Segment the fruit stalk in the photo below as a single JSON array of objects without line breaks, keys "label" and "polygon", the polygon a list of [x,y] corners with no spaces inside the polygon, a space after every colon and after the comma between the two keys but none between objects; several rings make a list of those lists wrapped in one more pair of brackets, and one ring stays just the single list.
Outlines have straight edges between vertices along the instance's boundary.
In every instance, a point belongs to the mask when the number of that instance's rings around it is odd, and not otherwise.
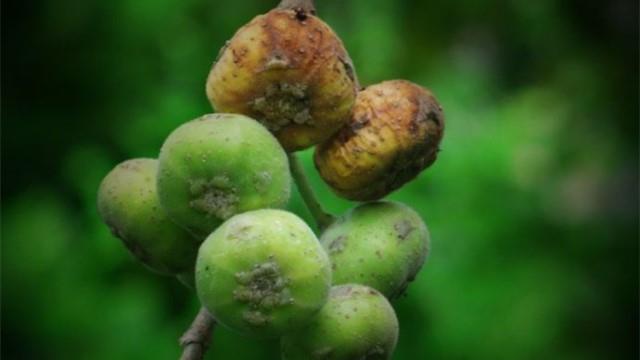
[{"label": "fruit stalk", "polygon": [[317,199],[309,182],[306,176],[302,165],[295,153],[288,153],[292,177],[293,177],[296,183],[299,192],[311,214],[316,222],[318,228],[322,231],[334,221],[335,217],[324,210]]},{"label": "fruit stalk", "polygon": [[301,10],[307,12],[314,14],[315,10],[314,1],[312,0],[282,0],[278,6],[278,8],[283,9]]},{"label": "fruit stalk", "polygon": [[215,320],[203,306],[196,316],[188,330],[183,334],[179,341],[181,346],[183,347],[183,352],[179,360],[200,360],[204,358],[204,355],[209,346],[213,330],[216,324]]}]

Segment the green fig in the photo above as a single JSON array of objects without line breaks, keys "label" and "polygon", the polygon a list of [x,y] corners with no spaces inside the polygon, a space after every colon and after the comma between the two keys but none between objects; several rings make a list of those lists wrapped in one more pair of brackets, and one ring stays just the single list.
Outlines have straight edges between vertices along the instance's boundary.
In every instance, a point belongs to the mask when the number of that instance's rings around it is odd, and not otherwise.
[{"label": "green fig", "polygon": [[173,220],[198,236],[206,237],[225,220],[238,213],[261,208],[277,208],[285,206],[289,198],[291,182],[287,156],[273,135],[257,122],[243,115],[227,114],[210,114],[184,124],[171,133],[162,146],[159,159],[158,190],[161,204]]},{"label": "green fig", "polygon": [[418,214],[406,205],[395,202],[382,201],[362,204],[351,210],[328,227],[319,240],[329,254],[332,262],[333,278],[334,284],[359,283],[375,288],[391,300],[403,293],[409,282],[413,280],[425,262],[430,246],[430,236],[426,226]]},{"label": "green fig", "polygon": [[206,239],[199,250],[196,266],[196,287],[201,303],[222,324],[242,334],[257,337],[276,337],[304,326],[326,302],[331,284],[331,271],[328,257],[310,228],[294,214],[282,210],[264,209],[236,215],[225,222]]},{"label": "green fig", "polygon": [[327,303],[309,325],[300,331],[285,335],[281,340],[282,360],[319,360],[390,359],[397,343],[399,328],[398,321],[394,311],[387,299],[376,290],[362,285],[350,284],[332,287]]},{"label": "green fig", "polygon": [[160,205],[156,189],[156,176],[158,165],[158,161],[154,159],[132,159],[119,164],[105,177],[100,186],[98,194],[98,210],[101,217],[115,236],[121,239],[124,244],[135,257],[150,268],[160,273],[169,274],[177,274],[189,271],[193,268],[198,247],[200,242],[190,234],[170,220]]}]

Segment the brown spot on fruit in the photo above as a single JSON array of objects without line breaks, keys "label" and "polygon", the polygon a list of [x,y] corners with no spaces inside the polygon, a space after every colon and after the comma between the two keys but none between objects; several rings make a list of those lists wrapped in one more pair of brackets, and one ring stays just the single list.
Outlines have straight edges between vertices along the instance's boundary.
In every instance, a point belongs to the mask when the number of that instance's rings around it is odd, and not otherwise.
[{"label": "brown spot on fruit", "polygon": [[343,251],[346,243],[347,237],[342,235],[337,237],[329,243],[328,249],[331,254],[339,253]]},{"label": "brown spot on fruit", "polygon": [[262,326],[269,322],[270,319],[267,313],[275,308],[291,304],[293,300],[289,295],[287,287],[290,281],[282,276],[280,269],[277,263],[270,259],[270,260],[263,263],[254,265],[251,270],[239,272],[235,274],[235,279],[238,284],[237,288],[233,291],[233,298],[242,303],[247,304],[248,308],[243,314],[243,318],[247,323],[257,326]]},{"label": "brown spot on fruit", "polygon": [[190,193],[192,197],[189,206],[195,210],[205,213],[209,216],[226,219],[236,213],[236,209],[238,198],[236,191],[231,185],[229,179],[223,176],[217,176],[208,181],[203,179],[195,179],[190,181]]},{"label": "brown spot on fruit", "polygon": [[400,241],[403,241],[416,229],[409,220],[402,220],[397,223],[394,226],[395,231],[397,232],[397,236]]}]

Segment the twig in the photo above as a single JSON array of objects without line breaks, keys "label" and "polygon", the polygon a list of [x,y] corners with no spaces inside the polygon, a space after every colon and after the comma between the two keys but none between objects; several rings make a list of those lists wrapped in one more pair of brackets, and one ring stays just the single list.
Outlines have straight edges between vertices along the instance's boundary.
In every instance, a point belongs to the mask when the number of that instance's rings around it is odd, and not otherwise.
[{"label": "twig", "polygon": [[204,307],[199,311],[188,330],[183,334],[179,341],[181,346],[183,347],[183,352],[179,360],[202,360],[209,345],[216,322]]},{"label": "twig", "polygon": [[292,175],[297,185],[298,190],[306,205],[316,222],[319,229],[323,230],[335,220],[334,216],[324,211],[324,210],[317,199],[310,184],[309,183],[304,171],[303,167],[299,159],[295,153],[289,153],[289,161]]},{"label": "twig", "polygon": [[195,289],[195,284],[194,273],[192,272],[184,272],[186,273],[181,273],[176,275],[177,280],[188,289],[192,291],[196,290]]}]

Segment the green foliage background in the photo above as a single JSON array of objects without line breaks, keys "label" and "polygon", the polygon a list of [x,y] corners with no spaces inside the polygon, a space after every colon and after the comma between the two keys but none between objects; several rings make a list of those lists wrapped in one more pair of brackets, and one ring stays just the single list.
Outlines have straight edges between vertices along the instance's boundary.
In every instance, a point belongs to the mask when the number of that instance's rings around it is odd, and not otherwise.
[{"label": "green foliage background", "polygon": [[[448,122],[440,158],[433,167],[389,198],[409,203],[423,215],[432,233],[433,251],[428,262],[406,297],[395,303],[402,329],[395,359],[630,359],[638,357],[638,104],[637,1],[399,0],[317,0],[319,14],[341,35],[354,60],[364,85],[392,78],[406,78],[431,88],[443,104]],[[179,352],[176,340],[197,310],[197,300],[175,280],[154,275],[135,262],[99,221],[94,203],[99,180],[116,164],[130,157],[154,157],[167,134],[183,122],[211,111],[204,93],[204,81],[216,52],[238,27],[275,4],[275,0],[123,0],[101,1],[44,0],[4,2],[2,28],[2,357],[12,359],[176,359]],[[217,329],[209,359],[278,359],[278,343],[249,341],[222,328]],[[301,154],[316,189],[327,208],[339,214],[353,205],[335,197],[320,180],[311,163],[311,150]],[[296,193],[289,207],[309,221],[309,216]]]}]

